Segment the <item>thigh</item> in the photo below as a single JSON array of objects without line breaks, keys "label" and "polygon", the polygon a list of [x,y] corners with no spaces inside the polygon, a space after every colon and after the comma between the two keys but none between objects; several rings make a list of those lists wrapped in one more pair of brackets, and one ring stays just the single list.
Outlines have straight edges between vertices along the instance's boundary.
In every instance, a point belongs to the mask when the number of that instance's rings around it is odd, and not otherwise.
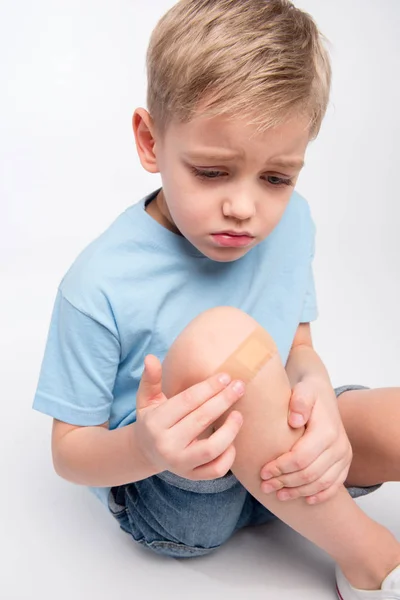
[{"label": "thigh", "polygon": [[194,481],[182,478],[167,471],[146,479],[112,489],[109,498],[109,508],[123,530],[130,534],[136,542],[158,553],[179,558],[184,558],[204,555],[216,549],[229,539],[236,530],[248,492],[230,471],[224,477],[207,481]]}]

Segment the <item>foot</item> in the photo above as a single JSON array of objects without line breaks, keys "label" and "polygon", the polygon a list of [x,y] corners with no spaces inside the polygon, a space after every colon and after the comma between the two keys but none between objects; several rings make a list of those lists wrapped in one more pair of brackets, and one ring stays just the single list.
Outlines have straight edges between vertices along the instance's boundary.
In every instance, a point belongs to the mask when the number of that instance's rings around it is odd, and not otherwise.
[{"label": "foot", "polygon": [[399,565],[387,575],[381,585],[381,588],[377,590],[362,590],[353,587],[346,578],[337,564],[335,570],[336,575],[337,591],[340,600],[400,600],[400,565]]}]

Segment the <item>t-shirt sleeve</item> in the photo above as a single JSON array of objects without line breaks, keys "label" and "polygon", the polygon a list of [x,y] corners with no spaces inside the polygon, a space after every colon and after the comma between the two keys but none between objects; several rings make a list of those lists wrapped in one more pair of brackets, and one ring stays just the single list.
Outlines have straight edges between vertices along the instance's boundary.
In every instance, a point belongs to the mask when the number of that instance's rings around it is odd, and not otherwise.
[{"label": "t-shirt sleeve", "polygon": [[313,261],[315,254],[315,241],[316,229],[313,221],[311,218],[312,232],[312,240],[310,257],[308,275],[308,280],[304,302],[301,316],[300,323],[307,323],[316,320],[318,316],[318,308],[317,303],[315,282],[313,270]]},{"label": "t-shirt sleeve", "polygon": [[301,316],[300,323],[307,323],[316,320],[318,316],[318,309],[317,305],[316,296],[315,284],[312,266],[311,265],[309,272],[308,285],[305,297],[305,299]]},{"label": "t-shirt sleeve", "polygon": [[120,343],[116,336],[105,326],[78,309],[65,298],[59,289],[55,302],[37,388],[33,404],[34,409],[73,425],[88,426],[99,425],[109,420],[111,404],[113,400],[113,390],[120,357]]}]

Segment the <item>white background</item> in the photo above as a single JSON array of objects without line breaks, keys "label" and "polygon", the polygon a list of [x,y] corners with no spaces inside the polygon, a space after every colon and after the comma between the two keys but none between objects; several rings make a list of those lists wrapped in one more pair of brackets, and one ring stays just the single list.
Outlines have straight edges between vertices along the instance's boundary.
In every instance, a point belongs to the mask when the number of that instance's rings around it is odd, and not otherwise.
[{"label": "white background", "polygon": [[[2,563],[0,582],[0,598],[7,600],[24,598],[100,598],[136,595],[135,586],[142,585],[145,596],[155,598],[157,577],[162,578],[164,596],[175,597],[177,586],[192,598],[249,595],[259,599],[278,587],[280,598],[298,597],[333,598],[332,563],[325,555],[281,524],[274,524],[266,536],[264,529],[242,531],[215,556],[182,563],[148,555],[136,547],[85,489],[60,480],[52,471],[49,442],[51,419],[31,410],[53,302],[60,279],[80,251],[125,209],[161,184],[160,176],[147,173],[140,165],[131,128],[131,115],[137,106],[145,107],[145,54],[150,34],[158,19],[175,3],[170,0],[70,0],[0,1],[0,254],[2,334],[0,344],[3,426],[0,457],[2,480],[0,531]],[[305,167],[296,189],[308,199],[317,228],[317,252],[314,264],[320,315],[313,327],[314,343],[328,369],[334,386],[355,382],[372,387],[400,386],[399,359],[400,243],[398,233],[400,214],[397,179],[399,161],[400,107],[400,3],[396,0],[297,0],[296,5],[311,13],[329,40],[334,73],[331,103],[320,136],[308,149]],[[399,538],[400,528],[395,508],[400,498],[400,485],[392,482],[373,495],[358,501],[374,518],[387,525]]]}]

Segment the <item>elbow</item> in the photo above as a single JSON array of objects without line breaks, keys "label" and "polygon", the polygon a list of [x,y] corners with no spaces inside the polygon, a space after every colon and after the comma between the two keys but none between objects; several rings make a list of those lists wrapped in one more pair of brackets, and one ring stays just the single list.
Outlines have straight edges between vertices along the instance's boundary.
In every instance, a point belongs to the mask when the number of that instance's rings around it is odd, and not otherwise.
[{"label": "elbow", "polygon": [[54,419],[51,442],[51,449],[53,468],[57,475],[66,480],[71,481],[67,474],[68,472],[67,463],[69,440],[69,434],[77,427]]},{"label": "elbow", "polygon": [[53,468],[56,474],[63,479],[70,481],[67,475],[66,463],[65,458],[59,448],[52,443],[52,460]]}]

